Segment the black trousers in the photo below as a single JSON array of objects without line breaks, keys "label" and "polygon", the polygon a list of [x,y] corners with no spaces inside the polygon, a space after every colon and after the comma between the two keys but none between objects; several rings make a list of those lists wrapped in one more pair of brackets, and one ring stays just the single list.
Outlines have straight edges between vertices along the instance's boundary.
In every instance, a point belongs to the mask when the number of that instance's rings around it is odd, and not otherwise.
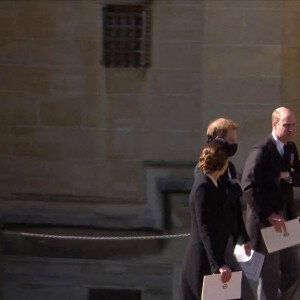
[{"label": "black trousers", "polygon": [[257,250],[265,255],[264,263],[262,269],[257,289],[257,300],[275,300],[279,299],[278,294],[279,290],[283,293],[287,291],[294,284],[298,278],[300,274],[300,266],[298,254],[299,248],[300,247],[296,246],[272,253],[268,253],[263,240],[263,239],[260,233],[260,237]]}]

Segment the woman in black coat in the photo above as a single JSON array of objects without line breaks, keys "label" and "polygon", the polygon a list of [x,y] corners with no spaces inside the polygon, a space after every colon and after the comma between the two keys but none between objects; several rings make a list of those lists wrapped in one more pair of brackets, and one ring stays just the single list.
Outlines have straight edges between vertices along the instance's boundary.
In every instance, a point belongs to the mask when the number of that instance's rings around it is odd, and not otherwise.
[{"label": "woman in black coat", "polygon": [[192,222],[190,238],[183,265],[180,298],[182,300],[199,300],[201,296],[203,279],[204,276],[214,273],[220,273],[222,282],[230,281],[231,275],[231,270],[238,270],[239,267],[233,256],[234,240],[235,233],[232,226],[232,218],[240,219],[241,211],[230,211],[230,205],[228,205],[228,198],[223,188],[218,188],[217,182],[219,177],[224,173],[228,166],[228,160],[230,153],[229,145],[225,141],[220,144],[220,140],[210,142],[203,150],[195,174],[194,183],[189,197]]}]

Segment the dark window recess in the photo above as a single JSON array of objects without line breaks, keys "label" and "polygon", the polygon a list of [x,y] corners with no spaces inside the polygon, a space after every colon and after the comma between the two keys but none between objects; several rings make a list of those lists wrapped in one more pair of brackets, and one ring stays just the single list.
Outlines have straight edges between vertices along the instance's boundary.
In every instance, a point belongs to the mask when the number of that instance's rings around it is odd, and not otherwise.
[{"label": "dark window recess", "polygon": [[174,229],[189,229],[191,225],[190,223],[190,219],[189,200],[188,196],[192,188],[193,182],[192,178],[179,179],[163,178],[157,178],[156,185],[157,183],[157,190],[162,193],[163,207],[164,230],[171,231]]},{"label": "dark window recess", "polygon": [[103,64],[107,67],[127,67],[146,68],[150,66],[150,30],[151,24],[149,7],[130,5],[108,5],[103,8]]},{"label": "dark window recess", "polygon": [[100,289],[91,289],[89,292],[89,300],[118,300],[122,299],[131,300],[141,300],[141,291],[133,290],[120,290]]}]

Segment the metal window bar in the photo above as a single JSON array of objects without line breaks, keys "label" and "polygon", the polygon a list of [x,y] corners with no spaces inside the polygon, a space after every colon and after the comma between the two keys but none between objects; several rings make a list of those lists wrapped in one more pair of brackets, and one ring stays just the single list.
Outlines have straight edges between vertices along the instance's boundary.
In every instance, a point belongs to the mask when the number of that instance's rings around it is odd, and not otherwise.
[{"label": "metal window bar", "polygon": [[103,39],[103,43],[104,47],[103,52],[103,64],[108,67],[136,67],[147,68],[150,64],[150,33],[151,21],[149,9],[143,6],[123,5],[108,5],[103,10],[103,26],[104,30]]}]

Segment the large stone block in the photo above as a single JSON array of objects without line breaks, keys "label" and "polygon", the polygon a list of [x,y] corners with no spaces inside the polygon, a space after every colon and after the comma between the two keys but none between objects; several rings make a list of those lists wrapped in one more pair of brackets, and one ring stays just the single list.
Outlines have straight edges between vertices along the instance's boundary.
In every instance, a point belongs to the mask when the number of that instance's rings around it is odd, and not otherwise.
[{"label": "large stone block", "polygon": [[105,101],[105,97],[100,94],[84,93],[86,94],[82,94],[83,103],[82,110],[82,125],[83,127],[94,128],[105,128],[106,112]]},{"label": "large stone block", "polygon": [[[33,75],[35,80],[36,80],[33,89],[48,94],[55,92],[63,92],[62,94],[76,93],[78,94],[84,92],[92,93],[99,92],[101,86],[100,75],[100,67],[72,67],[56,66],[54,67],[41,67],[36,69]],[[39,82],[35,75],[39,72],[45,72],[47,76],[43,77]]]},{"label": "large stone block", "polygon": [[111,68],[106,69],[107,91],[109,93],[120,93],[129,94],[134,93],[141,94],[147,92],[148,84],[148,73],[149,73],[148,69],[137,69]]},{"label": "large stone block", "polygon": [[298,1],[287,1],[285,7],[283,11],[283,20],[284,24],[283,29],[283,41],[284,45],[291,46],[300,46],[300,38],[299,34],[300,30],[300,5]]},{"label": "large stone block", "polygon": [[60,140],[61,150],[61,159],[66,160],[83,160],[106,159],[107,155],[106,131],[102,130],[94,129],[91,130],[87,129],[68,129],[64,131],[60,130],[59,131],[61,134]]},{"label": "large stone block", "polygon": [[11,125],[13,122],[13,106],[12,104],[14,100],[13,93],[9,92],[1,92],[0,95],[0,124],[1,126],[6,125]]},{"label": "large stone block", "polygon": [[49,69],[45,67],[38,67],[30,65],[17,65],[0,65],[0,71],[2,75],[0,79],[0,89],[5,91],[22,92],[29,92],[48,93],[50,89],[50,82],[49,78],[50,74]]},{"label": "large stone block", "polygon": [[100,6],[95,3],[86,3],[79,1],[65,1],[61,2],[37,1],[39,2],[33,1],[29,2],[19,2],[16,8],[17,32],[19,37],[38,38],[66,38],[87,39],[96,38],[100,36],[101,29]]},{"label": "large stone block", "polygon": [[[12,176],[0,182],[2,194],[16,193],[31,194],[29,193],[38,194],[73,194],[72,187],[72,164],[68,162],[46,160],[28,156],[24,157],[20,157],[14,156],[14,159],[11,165],[12,170],[10,172]],[[38,206],[32,208],[27,214],[34,210],[37,214],[39,209]],[[22,210],[21,214],[26,215],[26,211]],[[19,213],[17,209],[13,212],[17,215]]]},{"label": "large stone block", "polygon": [[110,131],[107,131],[106,143],[109,157],[115,159],[127,159],[140,160],[140,147],[141,135],[144,133],[131,129],[124,128],[121,128]]},{"label": "large stone block", "polygon": [[281,87],[281,92],[282,102],[286,105],[288,106],[292,104],[298,104],[299,102],[300,87],[299,80],[300,80],[299,77],[283,77],[281,81],[282,82]]},{"label": "large stone block", "polygon": [[30,91],[31,84],[30,81],[30,69],[29,67],[14,65],[0,65],[0,71],[1,75],[0,80],[0,89],[3,91]]},{"label": "large stone block", "polygon": [[56,65],[77,66],[89,66],[94,65],[98,66],[99,62],[100,52],[100,45],[98,41],[80,40],[36,40],[32,42],[32,64]]},{"label": "large stone block", "polygon": [[207,8],[220,9],[278,9],[283,8],[287,5],[285,3],[289,1],[278,0],[258,1],[244,0],[240,1],[230,0],[222,1],[224,0],[211,0],[205,2],[205,7]]},{"label": "large stone block", "polygon": [[66,130],[62,130],[61,128],[49,128],[27,127],[22,127],[18,126],[13,128],[12,132],[14,137],[14,140],[17,142],[24,143],[28,143],[29,141],[33,142],[42,143],[44,142],[59,143],[66,132]]},{"label": "large stone block", "polygon": [[101,195],[101,197],[110,197],[109,184],[108,186],[109,178],[109,162],[105,160],[83,160],[79,161],[74,161],[72,166],[73,172],[73,190],[75,195],[88,195],[92,196]]},{"label": "large stone block", "polygon": [[21,157],[27,157],[39,159],[47,161],[48,160],[59,160],[61,155],[60,150],[61,146],[58,138],[53,138],[53,129],[51,133],[50,130],[42,130],[30,128],[15,127],[13,131],[14,140],[13,155]]},{"label": "large stone block", "polygon": [[240,46],[231,46],[217,47],[209,46],[205,47],[204,64],[204,74],[208,77],[262,77],[279,77],[281,73],[281,46],[254,46],[250,47]]},{"label": "large stone block", "polygon": [[[16,192],[15,188],[17,184],[15,180],[16,173],[15,170],[15,159],[10,155],[8,158],[7,154],[11,154],[12,153],[12,147],[10,146],[11,150],[6,149],[8,150],[5,152],[7,153],[3,152],[4,156],[0,156],[0,166],[2,170],[5,170],[5,172],[1,172],[0,177],[0,179],[1,193],[5,194],[6,193],[11,193]],[[6,148],[9,144],[6,140],[5,143]],[[5,134],[4,132],[3,137]]]},{"label": "large stone block", "polygon": [[36,97],[31,96],[27,93],[0,92],[0,125],[37,125],[37,114],[38,106]]},{"label": "large stone block", "polygon": [[278,102],[281,97],[281,78],[268,78],[249,77],[245,78],[208,78],[203,85],[203,97],[205,103],[214,102],[216,105],[221,104],[227,104],[233,107],[233,110],[237,109],[241,104],[272,104]]},{"label": "large stone block", "polygon": [[119,203],[127,204],[126,203],[139,201],[141,196],[141,189],[140,185],[141,175],[141,169],[140,162],[136,161],[127,161],[107,159],[105,160],[87,160],[75,162],[73,168],[74,172],[73,183],[74,187],[73,189],[75,194],[84,195],[89,195],[93,196],[98,195],[105,198],[112,199],[108,201],[112,202],[114,197]]},{"label": "large stone block", "polygon": [[144,132],[142,136],[141,149],[141,156],[143,160],[164,161],[197,161],[199,156],[199,150],[201,146],[205,144],[206,140],[205,132],[201,130],[192,132],[180,131],[173,131],[148,131]]},{"label": "large stone block", "polygon": [[21,92],[25,92],[40,93],[44,94],[49,92],[51,90],[50,81],[50,73],[47,67],[27,65],[19,65],[0,65],[0,72],[2,75],[0,79],[0,89],[4,91]]},{"label": "large stone block", "polygon": [[46,100],[41,102],[40,107],[40,117],[39,115],[40,124],[44,126],[55,126],[53,127],[60,126],[81,126],[82,100],[77,98],[73,98],[63,97],[61,100],[57,94],[57,100]]},{"label": "large stone block", "polygon": [[[12,135],[10,127],[0,127],[0,155],[7,156],[8,156],[12,155],[13,143]],[[7,169],[2,169],[5,170],[4,173],[9,172]]]},{"label": "large stone block", "polygon": [[105,77],[105,70],[102,66],[98,65],[99,66],[95,66],[88,68],[86,68],[84,72],[85,76],[85,82],[84,89],[85,93],[101,93],[102,98],[106,95],[107,91],[107,87]]},{"label": "large stone block", "polygon": [[38,119],[38,97],[34,96],[29,93],[23,94],[25,93],[14,93],[12,105],[13,109],[13,114],[11,119],[13,123],[12,124],[20,126],[21,125],[37,125]]},{"label": "large stone block", "polygon": [[28,68],[27,72],[29,77],[30,84],[29,87],[30,91],[42,94],[43,95],[52,95],[58,92],[62,95],[65,94],[75,93],[79,95],[82,91],[92,92],[96,92],[100,89],[99,80],[99,76],[98,67],[89,67],[57,66],[44,66],[40,65],[35,67]]},{"label": "large stone block", "polygon": [[171,293],[163,293],[160,291],[146,291],[142,293],[142,299],[145,300],[168,300],[173,299]]},{"label": "large stone block", "polygon": [[149,112],[146,110],[147,104],[146,104],[149,100],[148,96],[144,95],[137,95],[131,94],[129,95],[108,95],[106,104],[107,110],[106,122],[106,127],[114,129],[126,129],[130,130],[144,128],[145,119]]},{"label": "large stone block", "polygon": [[[101,159],[105,158],[106,154],[106,144],[105,140],[106,132],[102,130],[91,129],[93,130],[86,129],[64,128],[24,128],[18,127],[13,130],[14,139],[18,145],[29,144],[36,145],[37,149],[41,145],[59,145],[59,157],[56,151],[52,155],[64,161],[72,160]],[[49,146],[49,151],[52,149]]]},{"label": "large stone block", "polygon": [[53,88],[51,84],[51,72],[49,68],[44,66],[31,66],[33,67],[27,69],[26,71],[28,78],[29,84],[27,90],[34,93],[45,94],[49,94],[49,92],[54,89]]},{"label": "large stone block", "polygon": [[134,161],[110,160],[110,163],[107,175],[108,177],[108,184],[105,188],[106,194],[114,197],[118,197],[124,201],[128,202],[132,199],[136,200],[140,198],[141,194],[141,168],[140,161]]},{"label": "large stone block", "polygon": [[16,7],[14,2],[12,1],[1,1],[0,6],[0,37],[12,37],[16,35],[16,16],[15,11],[16,13]]},{"label": "large stone block", "polygon": [[55,17],[55,9],[56,5],[54,3],[36,2],[19,2],[16,8],[16,20],[18,36],[30,38],[51,37],[55,36],[56,26]]},{"label": "large stone block", "polygon": [[199,96],[193,95],[157,95],[153,94],[152,96],[148,95],[148,101],[146,101],[144,105],[145,117],[144,115],[146,129],[152,131],[162,130],[167,131],[197,131],[201,125],[201,108],[202,102]]},{"label": "large stone block", "polygon": [[150,77],[149,86],[150,84],[150,90],[154,97],[158,94],[169,94],[174,95],[178,94],[183,95],[190,95],[200,91],[201,86],[202,74],[199,70],[192,70],[188,72],[188,76],[186,71],[175,69],[162,69],[160,70],[156,69],[151,72]]},{"label": "large stone block", "polygon": [[[19,75],[16,80],[12,80],[10,76],[7,80],[12,90],[12,84],[15,87],[19,80],[21,84],[22,90],[34,92],[43,95],[55,94],[57,92],[63,94],[77,93],[78,94],[83,92],[83,91],[91,93],[99,92],[101,85],[99,67],[75,67],[67,66],[69,67],[57,66],[40,66],[24,68],[20,67],[14,69],[19,69],[23,72]],[[16,71],[17,70],[11,70],[12,75],[15,75]],[[25,83],[29,83],[24,88]]]},{"label": "large stone block", "polygon": [[60,156],[60,145],[58,144],[46,143],[40,144],[36,143],[32,143],[28,142],[30,143],[16,143],[14,144],[13,155],[16,156],[26,157],[37,158],[45,160],[58,160]]},{"label": "large stone block", "polygon": [[153,11],[152,9],[153,17],[153,36],[154,40],[172,40],[191,41],[189,40],[198,41],[203,41],[204,20],[203,17],[203,3],[197,2],[193,2],[185,3],[181,1],[176,3],[156,1],[153,5]]},{"label": "large stone block", "polygon": [[45,285],[37,284],[31,283],[33,284],[26,284],[22,286],[22,288],[20,284],[13,283],[9,283],[5,289],[5,299],[11,300],[16,299],[21,299],[25,300],[29,299],[42,300],[57,300],[68,299],[79,300],[88,299],[88,289],[83,287],[69,286],[54,286],[56,287]]},{"label": "large stone block", "polygon": [[300,51],[300,47],[292,47],[284,46],[282,52],[282,75],[284,79],[296,78],[300,79],[300,63],[299,59]]},{"label": "large stone block", "polygon": [[179,68],[182,70],[186,69],[187,71],[191,69],[201,69],[202,65],[203,57],[202,53],[203,51],[203,42],[194,41],[186,42],[176,41],[158,41],[153,43],[152,66],[153,68],[162,69],[168,68],[173,69]]},{"label": "large stone block", "polygon": [[126,287],[130,289],[134,289],[138,287],[142,287],[146,290],[158,290],[162,292],[160,293],[165,293],[169,291],[172,278],[172,267],[167,263],[159,262],[154,264],[150,262],[146,262],[142,269],[140,264],[133,261],[125,264],[121,262],[116,262],[110,261],[108,265],[107,263],[102,264],[101,272],[97,273],[97,275],[89,281],[93,284],[98,284],[102,283],[104,286],[109,284],[112,288],[116,288],[122,286]]},{"label": "large stone block", "polygon": [[245,23],[244,27],[245,35],[245,44],[256,44],[263,45],[270,44],[281,45],[282,41],[283,25],[283,14],[282,9],[246,9],[245,12]]},{"label": "large stone block", "polygon": [[204,38],[206,45],[211,43],[216,44],[240,44],[243,42],[244,26],[243,10],[231,8],[232,9],[219,9],[205,9],[205,31]]},{"label": "large stone block", "polygon": [[32,42],[28,40],[14,39],[1,39],[0,54],[0,64],[28,64],[32,63]]},{"label": "large stone block", "polygon": [[[79,39],[83,40],[87,40],[87,39],[95,41],[102,43],[103,28],[102,15],[103,17],[102,10],[103,6],[97,1],[91,1],[87,2],[85,1],[80,2],[82,3],[78,3],[77,13],[77,17],[80,21],[79,27],[77,33],[73,33],[78,35]],[[61,26],[62,30],[64,28],[64,24],[62,22]]]},{"label": "large stone block", "polygon": [[[10,280],[9,287],[15,291],[11,293],[15,299],[20,296],[23,292],[26,297],[24,300],[33,298],[39,300],[43,299],[48,300],[57,299],[86,299],[87,295],[83,291],[90,289],[109,289],[117,291],[122,295],[122,290],[134,290],[141,291],[146,300],[162,300],[171,299],[173,274],[172,273],[174,257],[167,252],[168,257],[171,256],[171,260],[164,262],[160,259],[165,259],[162,254],[155,255],[149,259],[143,257],[137,261],[131,259],[121,260],[91,260],[63,258],[40,258],[36,259],[18,258],[8,258],[6,262],[7,280]],[[75,291],[79,292],[77,296],[73,295]],[[53,291],[49,290],[52,286]],[[72,298],[68,298],[69,294]]]}]

